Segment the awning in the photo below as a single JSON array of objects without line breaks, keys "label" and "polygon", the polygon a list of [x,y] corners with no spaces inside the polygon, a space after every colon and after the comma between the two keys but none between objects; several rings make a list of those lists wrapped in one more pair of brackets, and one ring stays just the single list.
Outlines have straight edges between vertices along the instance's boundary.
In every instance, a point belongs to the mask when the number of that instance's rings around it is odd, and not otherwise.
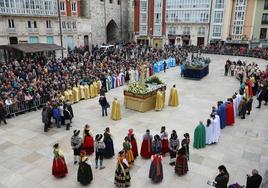
[{"label": "awning", "polygon": [[27,43],[24,43],[20,44],[16,44],[8,45],[5,47],[15,49],[22,52],[27,53],[44,52],[48,51],[52,51],[64,49],[62,47],[55,44],[38,43],[33,44]]}]

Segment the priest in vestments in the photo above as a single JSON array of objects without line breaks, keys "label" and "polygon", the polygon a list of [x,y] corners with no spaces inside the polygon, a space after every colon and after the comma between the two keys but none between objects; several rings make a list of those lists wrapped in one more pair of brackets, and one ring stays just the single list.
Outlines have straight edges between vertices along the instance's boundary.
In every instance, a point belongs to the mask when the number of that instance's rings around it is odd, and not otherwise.
[{"label": "priest in vestments", "polygon": [[112,104],[111,119],[114,120],[120,120],[121,118],[121,110],[119,100],[118,102],[117,98],[114,98],[114,100]]},{"label": "priest in vestments", "polygon": [[220,119],[220,125],[221,129],[225,128],[226,124],[226,108],[225,104],[221,101],[219,101],[218,104],[217,114],[219,115]]},{"label": "priest in vestments", "polygon": [[73,87],[72,91],[73,93],[74,99],[74,103],[75,103],[79,102],[80,98],[79,93],[79,88],[77,87]]},{"label": "priest in vestments", "polygon": [[213,143],[214,136],[213,133],[213,128],[214,128],[212,123],[213,121],[212,117],[211,119],[209,119],[207,120],[207,124],[205,128],[206,132],[206,144],[209,145]]},{"label": "priest in vestments", "polygon": [[96,97],[96,95],[93,83],[91,83],[90,86],[90,98],[92,98]]},{"label": "priest in vestments", "polygon": [[161,111],[163,109],[164,105],[164,98],[162,93],[159,89],[157,92],[156,99],[155,110],[157,111]]},{"label": "priest in vestments", "polygon": [[90,93],[88,84],[86,83],[84,86],[85,99],[89,99],[90,97]]},{"label": "priest in vestments", "polygon": [[174,106],[175,107],[179,105],[178,93],[176,87],[175,89],[176,85],[173,85],[173,86],[170,91],[169,101],[168,105],[170,106]]},{"label": "priest in vestments", "polygon": [[193,147],[197,149],[204,148],[206,145],[206,131],[205,127],[201,121],[200,121],[198,126],[195,128],[194,135],[194,140]]},{"label": "priest in vestments", "polygon": [[233,125],[235,122],[234,110],[233,105],[232,99],[228,99],[228,101],[226,103],[226,125]]}]

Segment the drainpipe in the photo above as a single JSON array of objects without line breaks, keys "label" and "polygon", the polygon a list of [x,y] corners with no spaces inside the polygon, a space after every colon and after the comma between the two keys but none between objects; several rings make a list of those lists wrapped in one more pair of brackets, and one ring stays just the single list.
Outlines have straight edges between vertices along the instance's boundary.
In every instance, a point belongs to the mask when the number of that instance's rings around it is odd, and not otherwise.
[{"label": "drainpipe", "polygon": [[208,32],[207,41],[207,46],[209,43],[210,34],[211,26],[212,12],[213,8],[212,9],[213,1],[213,0],[209,1],[211,2],[210,5],[210,11],[209,24]]}]

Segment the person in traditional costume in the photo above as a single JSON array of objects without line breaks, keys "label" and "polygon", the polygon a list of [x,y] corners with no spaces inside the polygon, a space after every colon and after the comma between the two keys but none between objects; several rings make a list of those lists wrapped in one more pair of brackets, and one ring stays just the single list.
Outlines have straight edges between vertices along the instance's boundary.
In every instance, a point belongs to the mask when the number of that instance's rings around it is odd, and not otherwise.
[{"label": "person in traditional costume", "polygon": [[102,140],[102,136],[103,138],[102,134],[97,134],[95,138],[95,168],[98,169],[98,162],[100,159],[100,169],[104,169],[105,167],[104,165],[103,167],[103,163],[104,151],[106,146],[104,142]]},{"label": "person in traditional costume", "polygon": [[157,92],[156,99],[155,110],[157,111],[161,111],[163,109],[164,105],[164,98],[162,93],[159,89]]},{"label": "person in traditional costume", "polygon": [[221,134],[220,119],[219,115],[217,115],[217,113],[212,114],[214,115],[213,124],[214,128],[213,130],[214,138],[213,142],[216,143],[218,142]]},{"label": "person in traditional costume", "polygon": [[193,147],[197,149],[204,148],[206,145],[206,130],[204,125],[202,121],[201,120],[195,129],[194,134],[194,140]]},{"label": "person in traditional costume", "polygon": [[126,84],[128,84],[130,80],[130,75],[129,70],[126,70],[125,73],[125,80]]},{"label": "person in traditional costume", "polygon": [[85,99],[89,99],[90,98],[90,94],[89,85],[86,83],[85,82],[84,89]]},{"label": "person in traditional costume", "polygon": [[182,146],[185,150],[185,154],[188,160],[189,160],[189,155],[190,155],[189,151],[190,137],[189,133],[185,133],[184,136],[184,138],[181,143]]},{"label": "person in traditional costume", "polygon": [[82,145],[82,140],[80,136],[79,137],[80,130],[74,130],[73,132],[73,136],[71,138],[71,146],[73,150],[74,158],[74,164],[77,164],[79,156],[80,156],[80,153]]},{"label": "person in traditional costume", "polygon": [[66,175],[68,172],[67,166],[62,152],[60,149],[60,147],[58,143],[56,143],[53,147],[54,149],[53,154],[54,152],[54,156],[52,168],[52,175],[54,175],[56,177],[62,177],[66,176]]},{"label": "person in traditional costume", "polygon": [[121,118],[121,110],[119,100],[118,102],[117,98],[114,98],[114,100],[112,104],[111,119],[114,120],[120,120]]},{"label": "person in traditional costume", "polygon": [[175,165],[176,155],[179,149],[180,145],[180,144],[177,134],[175,130],[173,130],[169,141],[169,145],[170,159],[170,163],[168,163],[172,166]]},{"label": "person in traditional costume", "polygon": [[185,175],[188,171],[188,163],[186,155],[185,149],[183,146],[178,152],[178,154],[175,165],[175,173],[180,176]]},{"label": "person in traditional costume", "polygon": [[92,165],[89,159],[86,155],[87,155],[86,151],[82,150],[80,155],[80,159],[78,171],[77,176],[77,181],[81,184],[85,186],[89,184],[90,184],[93,179],[93,176],[91,166]]},{"label": "person in traditional costume", "polygon": [[164,155],[169,152],[169,148],[168,137],[168,133],[166,132],[166,128],[167,127],[163,126],[162,125],[160,133],[162,148],[162,152],[161,150],[162,155]]},{"label": "person in traditional costume", "polygon": [[93,83],[94,89],[94,93],[96,97],[98,94],[98,86],[97,81],[94,81]]},{"label": "person in traditional costume", "polygon": [[213,133],[214,125],[212,124],[213,120],[214,119],[208,119],[207,122],[205,129],[206,133],[205,131],[206,137],[206,145],[209,145],[213,143],[214,136]]},{"label": "person in traditional costume", "polygon": [[130,140],[131,148],[134,158],[135,160],[138,155],[138,149],[136,140],[135,136],[133,132],[134,131],[133,129],[129,129],[128,132],[128,136]]},{"label": "person in traditional costume", "polygon": [[84,85],[80,84],[78,87],[79,89],[80,99],[85,99],[86,98],[85,95]]},{"label": "person in traditional costume", "polygon": [[140,153],[141,157],[146,158],[144,159],[148,159],[151,158],[152,152],[152,140],[153,138],[151,134],[150,135],[150,131],[151,130],[147,129],[145,134],[144,134],[142,143],[141,147],[141,151]]},{"label": "person in traditional costume", "polygon": [[134,163],[134,158],[133,153],[131,149],[131,145],[130,140],[128,136],[126,136],[123,143],[123,148],[125,152],[125,155],[129,165],[135,164]]},{"label": "person in traditional costume", "polygon": [[232,99],[228,99],[226,103],[226,125],[233,125],[235,122],[235,118],[233,105],[233,101]]},{"label": "person in traditional costume", "polygon": [[221,101],[218,101],[218,105],[217,114],[219,115],[220,119],[220,121],[221,129],[225,128],[226,124],[226,108],[225,104]]},{"label": "person in traditional costume", "polygon": [[87,155],[91,155],[94,151],[94,141],[92,133],[89,125],[87,125],[89,124],[85,125],[84,132],[83,147],[83,151],[84,149],[87,153]]},{"label": "person in traditional costume", "polygon": [[89,87],[90,94],[90,98],[93,98],[97,96],[97,93],[96,95],[93,83],[91,83]]},{"label": "person in traditional costume", "polygon": [[151,159],[152,161],[150,166],[149,177],[154,183],[158,183],[162,181],[163,179],[163,172],[162,159],[162,155],[161,157],[160,153],[158,153],[153,155],[152,154]]},{"label": "person in traditional costume", "polygon": [[110,128],[108,126],[105,130],[104,134],[102,135],[104,135],[104,139],[103,140],[105,144],[106,148],[105,146],[104,153],[104,158],[112,158],[114,155],[114,148],[112,136],[110,132]]},{"label": "person in traditional costume", "polygon": [[245,119],[246,109],[247,109],[246,106],[247,108],[246,103],[246,98],[243,97],[239,104],[238,109],[239,113],[239,117],[240,115],[241,119]]},{"label": "person in traditional costume", "polygon": [[161,153],[162,151],[162,144],[161,137],[159,135],[155,135],[154,138],[152,145],[153,153],[154,154]]},{"label": "person in traditional costume", "polygon": [[117,158],[117,164],[115,172],[114,184],[118,187],[129,187],[131,184],[131,177],[129,171],[129,166],[128,162],[125,157],[125,153],[124,151],[120,151]]},{"label": "person in traditional costume", "polygon": [[179,105],[178,93],[175,87],[177,86],[175,85],[174,84],[170,91],[169,101],[168,105],[170,106],[174,106],[175,107]]},{"label": "person in traditional costume", "polygon": [[252,109],[253,98],[251,96],[248,101],[246,103],[246,107],[247,115],[250,115],[250,113]]}]

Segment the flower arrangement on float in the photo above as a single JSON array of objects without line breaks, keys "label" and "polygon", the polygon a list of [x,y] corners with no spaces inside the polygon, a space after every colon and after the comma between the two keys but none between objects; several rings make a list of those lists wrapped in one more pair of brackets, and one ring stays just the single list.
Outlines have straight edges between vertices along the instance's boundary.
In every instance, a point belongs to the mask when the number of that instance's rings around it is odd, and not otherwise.
[{"label": "flower arrangement on float", "polygon": [[131,83],[124,89],[125,93],[130,93],[136,95],[147,95],[155,91],[155,92],[159,89],[164,87],[165,89],[166,85],[159,77],[158,77],[154,75],[146,79],[144,88],[140,83],[136,82]]},{"label": "flower arrangement on float", "polygon": [[184,63],[186,69],[191,69],[200,70],[204,68],[209,65],[211,61],[210,58],[198,57],[194,58],[193,57],[192,61],[186,60]]}]

